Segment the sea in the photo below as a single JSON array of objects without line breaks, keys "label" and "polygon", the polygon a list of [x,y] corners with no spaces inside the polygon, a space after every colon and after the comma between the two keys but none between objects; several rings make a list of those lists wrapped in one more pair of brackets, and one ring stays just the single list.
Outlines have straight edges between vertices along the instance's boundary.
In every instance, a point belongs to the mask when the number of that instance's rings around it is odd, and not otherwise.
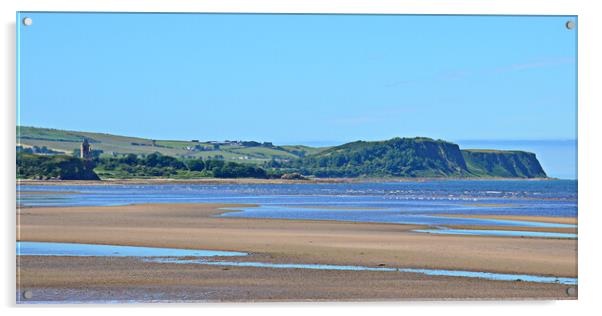
[{"label": "sea", "polygon": [[[425,180],[418,181],[349,183],[239,184],[166,184],[152,185],[148,184],[82,185],[20,185],[16,202],[22,206],[105,206],[152,203],[212,203],[247,204],[245,206],[223,208],[228,211],[218,216],[231,217],[321,220],[428,225],[474,225],[540,227],[575,227],[575,225],[505,220],[452,217],[448,215],[515,215],[561,217],[577,218],[578,212],[577,180]],[[34,191],[43,191],[48,194],[30,194]]]}]

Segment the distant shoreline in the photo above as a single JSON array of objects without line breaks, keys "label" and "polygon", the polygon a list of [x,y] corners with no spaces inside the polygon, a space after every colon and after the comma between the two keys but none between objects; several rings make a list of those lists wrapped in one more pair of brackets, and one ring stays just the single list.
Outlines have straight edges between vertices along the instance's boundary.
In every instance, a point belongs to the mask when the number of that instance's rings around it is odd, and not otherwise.
[{"label": "distant shoreline", "polygon": [[311,178],[304,180],[269,179],[249,178],[214,178],[180,179],[160,178],[150,179],[109,179],[93,181],[87,180],[39,180],[17,179],[17,186],[22,185],[102,185],[125,184],[149,185],[162,184],[317,184],[322,183],[326,184],[331,183],[373,183],[396,182],[416,182],[439,181],[455,181],[459,180],[466,181],[545,181],[549,181],[562,180],[557,178],[459,178],[455,177],[437,178],[403,178]]}]

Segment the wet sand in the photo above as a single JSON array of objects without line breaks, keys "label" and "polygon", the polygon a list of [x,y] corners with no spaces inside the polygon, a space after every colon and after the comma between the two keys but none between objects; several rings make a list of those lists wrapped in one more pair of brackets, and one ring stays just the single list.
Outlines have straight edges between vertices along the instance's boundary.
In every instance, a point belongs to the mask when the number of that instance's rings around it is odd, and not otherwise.
[{"label": "wet sand", "polygon": [[567,285],[516,282],[489,281],[477,279],[445,277],[431,277],[418,274],[358,271],[333,271],[202,266],[196,265],[145,263],[132,258],[55,257],[51,258],[30,256],[21,259],[21,290],[30,290],[35,301],[65,301],[69,302],[106,301],[249,301],[361,300],[452,299],[572,299],[566,293]]},{"label": "wet sand", "polygon": [[538,222],[555,223],[562,224],[577,224],[577,218],[567,217],[538,216],[530,216],[508,215],[466,215],[444,214],[433,214],[433,216],[449,217],[470,218],[488,219],[509,220],[525,221]]},{"label": "wet sand", "polygon": [[246,178],[206,178],[184,179],[156,178],[132,179],[118,179],[88,180],[44,180],[22,179],[17,179],[17,185],[74,185],[78,186],[93,185],[105,185],[126,184],[147,185],[170,184],[295,184],[330,183],[371,183],[394,182],[416,182],[439,181],[452,181],[456,180],[469,181],[496,180],[494,181],[529,181],[540,180],[553,181],[556,179],[550,178],[532,178],[528,179],[516,178],[455,178],[451,177],[443,178],[412,178],[402,177],[380,178],[312,178],[314,177],[301,180]]},{"label": "wet sand", "polygon": [[17,191],[17,194],[26,195],[65,195],[74,194],[78,194],[81,192],[73,191],[32,191],[21,190]]},{"label": "wet sand", "polygon": [[[23,241],[48,241],[236,251],[252,253],[247,257],[236,257],[238,261],[379,266],[464,270],[573,277],[577,275],[577,241],[559,239],[432,235],[416,233],[410,230],[424,227],[413,225],[358,223],[325,221],[229,218],[212,217],[224,212],[217,208],[234,205],[214,204],[149,204],[141,205],[98,207],[40,207],[20,209],[17,216],[19,227],[17,239]],[[36,290],[38,298],[57,299],[69,292],[71,296],[90,294],[97,299],[220,300],[302,300],[309,299],[330,300],[434,298],[567,298],[566,285],[495,281],[452,277],[431,277],[405,273],[328,271],[234,267],[220,267],[174,264],[145,263],[131,258],[74,258],[22,256],[19,261],[21,288]]]},{"label": "wet sand", "polygon": [[[533,227],[511,226],[501,226],[471,225],[445,225],[445,227],[455,229],[481,230],[493,230],[516,231],[544,232],[558,233],[562,233],[577,234],[577,228],[568,228],[546,227]],[[525,238],[532,238],[530,237],[522,237]]]}]

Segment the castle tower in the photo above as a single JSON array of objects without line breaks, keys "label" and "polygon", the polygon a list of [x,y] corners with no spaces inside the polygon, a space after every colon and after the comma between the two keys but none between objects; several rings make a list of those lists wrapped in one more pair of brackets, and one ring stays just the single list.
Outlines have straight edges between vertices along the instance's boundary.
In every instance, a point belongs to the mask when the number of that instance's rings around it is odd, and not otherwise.
[{"label": "castle tower", "polygon": [[83,159],[88,159],[90,156],[90,145],[87,139],[85,137],[80,147],[80,158]]}]

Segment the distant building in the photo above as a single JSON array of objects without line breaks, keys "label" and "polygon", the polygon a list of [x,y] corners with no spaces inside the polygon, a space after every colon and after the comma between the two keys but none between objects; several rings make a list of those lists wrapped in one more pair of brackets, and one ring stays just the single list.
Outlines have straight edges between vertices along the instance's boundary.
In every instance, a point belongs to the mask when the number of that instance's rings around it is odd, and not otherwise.
[{"label": "distant building", "polygon": [[91,151],[91,147],[87,139],[85,137],[80,147],[80,158],[83,159],[89,159],[91,155],[90,156]]}]

